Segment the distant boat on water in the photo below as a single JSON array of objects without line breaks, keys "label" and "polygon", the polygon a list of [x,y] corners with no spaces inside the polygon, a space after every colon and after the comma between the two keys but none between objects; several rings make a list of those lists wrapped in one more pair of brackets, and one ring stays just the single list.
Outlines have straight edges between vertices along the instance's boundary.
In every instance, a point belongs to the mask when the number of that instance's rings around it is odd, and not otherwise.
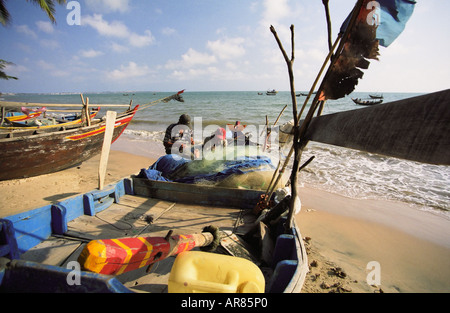
[{"label": "distant boat on water", "polygon": [[369,94],[369,97],[373,99],[383,99],[383,95],[381,94]]},{"label": "distant boat on water", "polygon": [[279,92],[278,91],[277,92],[274,88],[273,90],[270,90],[266,92],[266,95],[275,95]]},{"label": "distant boat on water", "polygon": [[355,104],[362,105],[370,105],[381,104],[383,101],[383,99],[371,100],[363,100],[359,98],[352,98],[352,99]]}]

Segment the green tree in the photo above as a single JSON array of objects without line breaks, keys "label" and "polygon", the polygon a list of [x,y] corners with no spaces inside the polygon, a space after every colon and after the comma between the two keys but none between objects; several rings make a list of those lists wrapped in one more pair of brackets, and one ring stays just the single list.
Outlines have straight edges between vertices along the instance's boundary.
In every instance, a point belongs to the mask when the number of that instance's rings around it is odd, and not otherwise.
[{"label": "green tree", "polygon": [[13,79],[17,80],[18,79],[17,77],[9,76],[2,70],[7,66],[5,65],[11,65],[14,63],[6,61],[2,59],[0,59],[0,79],[6,79],[4,80]]},{"label": "green tree", "polygon": [[[40,6],[40,7],[48,16],[50,20],[54,23],[56,23],[55,16],[54,18],[55,10],[55,3],[61,4],[65,4],[67,0],[27,0],[27,2],[31,2]],[[11,17],[5,5],[5,0],[0,0],[0,23],[5,26],[11,23]],[[13,63],[0,59],[0,79],[18,79],[17,77],[9,76],[3,71],[6,65],[14,64]]]},{"label": "green tree", "polygon": [[[40,6],[43,11],[47,14],[50,20],[54,23],[56,22],[54,15],[55,11],[55,3],[61,4],[65,4],[67,0],[27,0],[27,2],[31,2]],[[0,23],[4,25],[5,26],[11,22],[11,17],[5,5],[5,0],[0,0]]]}]

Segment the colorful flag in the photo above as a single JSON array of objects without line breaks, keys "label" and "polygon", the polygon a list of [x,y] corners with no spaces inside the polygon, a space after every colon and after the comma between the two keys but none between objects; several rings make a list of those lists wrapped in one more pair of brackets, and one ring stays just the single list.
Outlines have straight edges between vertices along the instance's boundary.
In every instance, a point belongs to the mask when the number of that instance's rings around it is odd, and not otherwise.
[{"label": "colorful flag", "polygon": [[[376,1],[368,0],[362,0],[356,4],[361,6],[355,17],[352,12],[344,22],[341,27],[342,43],[336,54],[335,59],[328,71],[322,84],[321,93],[321,97],[325,99],[338,99],[350,94],[363,76],[362,69],[368,69],[371,59],[378,60],[379,52],[378,46],[381,45],[386,47],[392,43],[404,29],[406,23],[414,10],[415,1],[409,0],[380,0]],[[350,25],[353,16],[356,22]]]}]

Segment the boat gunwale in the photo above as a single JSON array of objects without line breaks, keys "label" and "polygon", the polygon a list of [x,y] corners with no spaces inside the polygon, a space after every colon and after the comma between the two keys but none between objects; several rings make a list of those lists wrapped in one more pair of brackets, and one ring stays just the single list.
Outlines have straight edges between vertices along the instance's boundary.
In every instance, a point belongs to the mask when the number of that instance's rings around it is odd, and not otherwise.
[{"label": "boat gunwale", "polygon": [[[81,126],[81,124],[75,124],[67,125],[71,127],[69,128],[60,130],[65,127],[62,125],[55,125],[56,127],[38,129],[30,129],[28,128],[9,131],[0,129],[0,136],[7,136],[12,133],[12,137],[6,137],[0,138],[0,143],[7,142],[39,138],[56,135],[59,136],[63,136],[67,134],[71,134],[77,132],[86,132],[91,131],[98,128],[105,127],[106,121],[102,119],[98,119],[95,123],[89,126]],[[121,122],[124,119],[132,117],[137,111],[138,105],[130,111],[123,112],[116,118],[115,123]]]},{"label": "boat gunwale", "polygon": [[[42,242],[50,238],[54,233],[55,226],[53,219],[56,210],[63,208],[68,211],[77,210],[79,215],[70,214],[70,212],[65,212],[64,216],[68,217],[72,220],[84,215],[92,215],[87,213],[88,209],[71,208],[71,202],[75,202],[75,206],[86,205],[86,197],[100,198],[108,195],[116,198],[115,203],[122,196],[126,194],[135,194],[134,183],[140,181],[135,177],[128,177],[105,187],[105,191],[94,190],[90,192],[76,195],[61,201],[56,204],[49,205],[5,217],[0,218],[0,222],[6,219],[15,224],[24,221],[29,222],[33,215],[44,214],[51,215],[47,219],[51,225],[47,225],[51,230],[47,238],[41,238]],[[295,271],[285,288],[284,292],[299,292],[303,285],[308,269],[306,251],[296,222],[290,232],[294,236],[295,242],[295,251],[298,261]],[[207,186],[168,182],[157,182],[158,185],[176,186],[182,189],[186,189],[190,190],[195,189],[199,191],[219,191],[231,192],[236,191],[243,194],[249,193],[253,196],[262,192],[246,189]],[[67,217],[65,223],[69,222]],[[251,209],[247,206],[247,210]],[[34,237],[34,233],[30,235]],[[29,247],[27,251],[33,247]],[[96,213],[95,208],[93,213]],[[101,209],[107,209],[107,207]]]}]

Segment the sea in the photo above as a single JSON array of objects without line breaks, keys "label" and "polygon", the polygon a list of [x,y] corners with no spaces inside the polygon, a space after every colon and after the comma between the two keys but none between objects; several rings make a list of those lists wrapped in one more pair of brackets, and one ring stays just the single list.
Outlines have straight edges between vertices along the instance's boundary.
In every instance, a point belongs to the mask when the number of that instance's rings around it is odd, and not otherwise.
[{"label": "sea", "polygon": [[[314,160],[299,174],[299,185],[323,190],[358,199],[380,199],[404,202],[417,209],[432,212],[450,220],[450,166],[433,165],[404,160],[310,141],[302,154],[302,163],[314,155]],[[253,140],[260,140],[259,134],[264,133],[266,121],[271,125],[278,119],[277,125],[281,125],[292,119],[292,104],[290,92],[282,90],[275,95],[266,95],[266,91],[244,91],[196,92],[186,90],[182,95],[184,102],[170,101],[166,103],[157,101],[178,92],[139,91],[83,93],[84,98],[89,97],[89,105],[104,104],[129,104],[131,100],[141,108],[137,113],[123,135],[136,144],[158,147],[155,151],[163,151],[162,141],[167,126],[178,121],[180,114],[189,114],[197,127],[201,125],[201,134],[205,137],[211,133],[218,127],[225,127],[238,121],[247,126],[252,125],[254,132]],[[81,104],[80,93],[26,94],[1,94],[2,100],[19,102]],[[327,101],[322,114],[362,109],[364,106],[355,105],[351,98],[369,99],[369,93],[355,92],[345,98]],[[420,95],[416,93],[383,93],[384,103]],[[305,96],[296,97],[299,109],[304,104]],[[102,107],[100,116],[104,115],[107,109]]]}]

